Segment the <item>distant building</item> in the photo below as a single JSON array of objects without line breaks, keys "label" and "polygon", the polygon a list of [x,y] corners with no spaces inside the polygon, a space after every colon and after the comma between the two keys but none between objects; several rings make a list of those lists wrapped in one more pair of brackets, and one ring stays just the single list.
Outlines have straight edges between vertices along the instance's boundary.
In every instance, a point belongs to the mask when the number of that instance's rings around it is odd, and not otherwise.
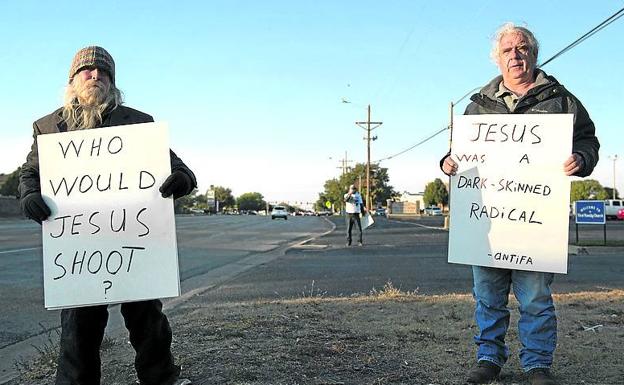
[{"label": "distant building", "polygon": [[424,193],[421,192],[417,193],[412,193],[405,191],[399,195],[395,201],[389,202],[389,214],[419,214],[424,207]]},{"label": "distant building", "polygon": [[410,202],[414,203],[419,202],[422,208],[423,206],[424,208],[424,192],[413,193],[407,192],[409,191],[405,191],[399,195],[399,201],[402,202]]}]

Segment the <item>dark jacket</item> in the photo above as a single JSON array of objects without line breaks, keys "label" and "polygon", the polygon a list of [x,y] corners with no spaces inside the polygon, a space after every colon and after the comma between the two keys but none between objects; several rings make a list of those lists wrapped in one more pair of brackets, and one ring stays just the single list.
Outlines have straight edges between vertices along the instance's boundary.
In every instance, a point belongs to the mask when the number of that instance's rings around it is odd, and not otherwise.
[{"label": "dark jacket", "polygon": [[[465,110],[465,115],[488,114],[527,114],[550,113],[574,113],[573,126],[573,135],[572,152],[580,155],[584,161],[584,165],[575,175],[581,177],[587,176],[591,174],[599,159],[598,151],[600,146],[599,142],[595,135],[595,127],[586,110],[579,100],[554,78],[541,70],[537,70],[537,75],[545,76],[546,82],[531,89],[519,99],[513,112],[509,110],[502,97],[496,97],[502,78],[501,74],[492,80],[477,93],[471,96],[471,102]],[[440,168],[444,159],[450,152],[440,160]]]},{"label": "dark jacket", "polygon": [[[19,191],[21,199],[34,192],[40,192],[40,187],[39,164],[37,141],[38,135],[68,131],[66,125],[62,118],[62,107],[53,112],[39,119],[33,123],[33,143],[29,154],[26,161],[21,168],[20,174]],[[152,116],[131,108],[123,106],[118,106],[109,113],[105,113],[101,127],[105,127],[154,122]],[[196,179],[194,174],[182,161],[174,152],[170,150],[171,171],[181,171],[187,174],[191,178],[193,187],[196,187]]]}]

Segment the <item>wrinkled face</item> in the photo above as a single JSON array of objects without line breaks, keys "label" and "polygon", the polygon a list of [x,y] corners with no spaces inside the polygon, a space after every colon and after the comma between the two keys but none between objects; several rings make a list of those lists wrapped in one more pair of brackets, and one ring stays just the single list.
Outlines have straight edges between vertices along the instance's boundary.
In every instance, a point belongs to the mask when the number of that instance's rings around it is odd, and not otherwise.
[{"label": "wrinkled face", "polygon": [[110,78],[107,72],[94,67],[86,67],[77,72],[73,79],[72,86],[80,103],[80,104],[94,106],[98,105],[104,102],[110,90],[111,84]]},{"label": "wrinkled face", "polygon": [[497,60],[498,65],[505,82],[532,81],[537,59],[533,50],[529,45],[528,41],[522,33],[516,32],[504,35],[501,39],[499,45],[499,52]]}]

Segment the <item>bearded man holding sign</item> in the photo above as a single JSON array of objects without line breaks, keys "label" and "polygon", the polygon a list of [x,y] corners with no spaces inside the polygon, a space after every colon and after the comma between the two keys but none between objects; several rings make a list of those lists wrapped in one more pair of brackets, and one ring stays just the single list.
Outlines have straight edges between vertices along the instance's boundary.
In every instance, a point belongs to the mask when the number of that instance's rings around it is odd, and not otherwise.
[{"label": "bearded man holding sign", "polygon": [[[154,122],[150,115],[122,105],[122,96],[115,83],[115,63],[110,54],[103,48],[96,46],[89,46],[78,51],[74,57],[69,72],[69,83],[66,89],[64,106],[34,122],[34,143],[25,163],[21,168],[19,189],[22,209],[26,216],[41,224],[52,214],[41,193],[37,137],[41,135],[78,130]],[[141,385],[155,385],[190,384],[189,380],[179,378],[180,367],[175,365],[170,349],[172,334],[167,318],[162,312],[162,303],[158,299],[121,303],[121,311],[130,334],[130,340],[136,352],[135,366]],[[56,385],[99,384],[101,375],[99,352],[108,318],[107,305],[62,309],[61,324],[62,328],[56,381]],[[192,171],[170,149],[171,174],[159,188],[163,198],[172,196],[176,198],[189,194],[196,186],[196,180]]]},{"label": "bearded man holding sign", "polygon": [[[512,287],[519,304],[519,336],[522,346],[520,353],[521,364],[532,385],[552,385],[557,383],[550,372],[557,340],[557,320],[550,287],[554,277],[554,273],[481,266],[473,266],[474,296],[476,302],[475,319],[480,332],[474,337],[477,345],[477,365],[467,374],[468,383],[487,383],[497,378],[509,355],[509,350],[505,342],[505,337],[509,324],[508,295]],[[502,73],[471,97],[472,102],[467,106],[465,115],[498,114],[573,114],[572,153],[567,159],[562,159],[561,172],[568,176],[589,176],[598,162],[599,143],[595,135],[595,127],[587,112],[579,100],[562,86],[556,79],[536,67],[539,46],[534,36],[528,29],[509,23],[501,27],[494,38],[492,56]],[[441,171],[450,176],[462,172],[449,152],[440,162]],[[476,188],[488,188],[484,183]]]}]

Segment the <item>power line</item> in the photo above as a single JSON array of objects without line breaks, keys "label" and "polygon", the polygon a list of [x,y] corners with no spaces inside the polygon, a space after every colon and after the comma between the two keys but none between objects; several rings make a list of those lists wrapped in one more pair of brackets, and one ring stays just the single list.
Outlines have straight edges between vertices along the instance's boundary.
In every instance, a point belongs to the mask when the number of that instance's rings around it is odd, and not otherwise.
[{"label": "power line", "polygon": [[[546,61],[538,66],[542,67],[578,45],[624,15],[624,8],[622,8],[601,23],[554,55]],[[378,160],[373,163],[376,163],[384,160],[388,160],[408,152],[421,145],[448,129],[450,127],[444,127],[430,136],[415,144],[414,145],[395,154]],[[452,104],[456,104],[472,93],[475,90],[473,89],[460,98],[457,102]]]},{"label": "power line", "polygon": [[624,15],[624,7],[618,11],[588,32],[560,51],[554,55],[549,59],[545,62],[538,66],[542,67],[544,66],[556,58],[578,45],[604,28]]},{"label": "power line", "polygon": [[388,160],[403,154],[404,153],[409,151],[424,143],[433,138],[444,131],[448,129],[448,127],[444,127],[438,131],[428,137],[408,148],[396,154],[378,160],[372,163],[376,163],[384,160]]}]

